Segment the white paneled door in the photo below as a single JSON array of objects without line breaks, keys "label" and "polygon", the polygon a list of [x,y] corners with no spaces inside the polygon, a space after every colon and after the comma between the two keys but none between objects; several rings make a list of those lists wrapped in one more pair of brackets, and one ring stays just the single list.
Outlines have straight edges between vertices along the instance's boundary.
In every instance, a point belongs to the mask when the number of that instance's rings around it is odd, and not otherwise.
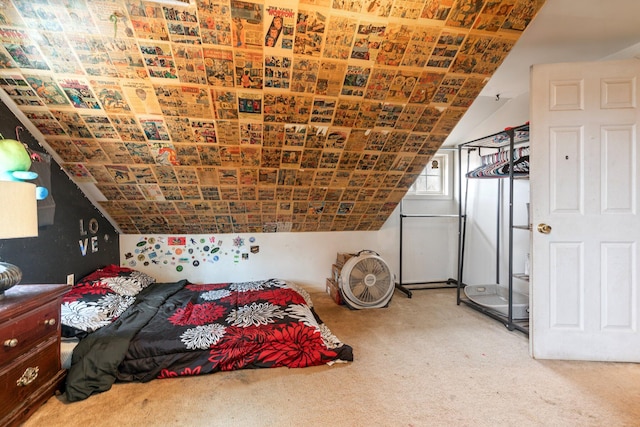
[{"label": "white paneled door", "polygon": [[638,317],[640,298],[638,279],[640,228],[638,201],[639,162],[638,131],[640,113],[637,87],[640,76],[640,60],[626,61],[538,65],[532,67],[531,104],[531,184],[532,230],[531,313],[530,337],[532,356],[536,358],[640,362],[640,323]]}]

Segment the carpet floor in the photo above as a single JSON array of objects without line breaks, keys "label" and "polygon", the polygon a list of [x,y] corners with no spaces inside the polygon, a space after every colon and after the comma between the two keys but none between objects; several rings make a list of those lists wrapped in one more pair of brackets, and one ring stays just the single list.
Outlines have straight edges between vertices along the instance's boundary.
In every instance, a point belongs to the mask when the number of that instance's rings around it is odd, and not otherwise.
[{"label": "carpet floor", "polygon": [[528,338],[520,332],[510,332],[502,324],[463,305],[456,306],[454,289],[415,290],[411,299],[397,291],[387,308],[354,311],[337,305],[324,293],[312,293],[316,311],[338,338],[354,348],[353,363],[298,369],[281,368],[218,373],[206,376],[157,380],[145,384],[127,383],[116,384],[111,390],[76,403],[67,404],[62,396],[51,397],[26,423],[24,427],[123,426],[475,426],[640,426],[640,364],[535,360],[529,356]]}]

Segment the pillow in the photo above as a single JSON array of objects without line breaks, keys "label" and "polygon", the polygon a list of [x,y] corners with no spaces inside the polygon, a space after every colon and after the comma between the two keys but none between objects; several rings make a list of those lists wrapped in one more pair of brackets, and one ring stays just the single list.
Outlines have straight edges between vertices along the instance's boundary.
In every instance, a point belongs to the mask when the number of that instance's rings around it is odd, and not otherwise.
[{"label": "pillow", "polygon": [[155,279],[141,272],[125,267],[120,267],[116,265],[110,265],[95,271],[81,279],[63,296],[61,310],[61,328],[63,337],[76,337],[81,338],[94,331],[116,320],[135,300],[135,296],[141,291],[155,281]]}]

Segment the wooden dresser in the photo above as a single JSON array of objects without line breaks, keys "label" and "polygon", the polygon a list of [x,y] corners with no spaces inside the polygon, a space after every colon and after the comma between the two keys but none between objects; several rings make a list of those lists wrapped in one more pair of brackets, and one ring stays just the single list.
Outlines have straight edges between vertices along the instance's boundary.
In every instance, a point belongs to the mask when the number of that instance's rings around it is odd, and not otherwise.
[{"label": "wooden dresser", "polygon": [[0,426],[10,426],[17,425],[24,421],[54,394],[55,390],[59,388],[66,372],[61,369],[60,356],[60,307],[62,295],[70,288],[66,285],[34,285],[26,284],[13,286],[0,301]]}]

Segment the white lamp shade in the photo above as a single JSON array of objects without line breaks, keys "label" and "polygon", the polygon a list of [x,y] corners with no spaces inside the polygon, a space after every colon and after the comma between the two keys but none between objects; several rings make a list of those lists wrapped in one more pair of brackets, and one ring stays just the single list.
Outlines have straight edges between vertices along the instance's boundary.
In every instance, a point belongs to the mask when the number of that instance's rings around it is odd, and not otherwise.
[{"label": "white lamp shade", "polygon": [[31,183],[7,181],[0,181],[0,239],[4,239],[28,237],[33,237],[38,235],[38,221],[36,191],[36,185]]}]

